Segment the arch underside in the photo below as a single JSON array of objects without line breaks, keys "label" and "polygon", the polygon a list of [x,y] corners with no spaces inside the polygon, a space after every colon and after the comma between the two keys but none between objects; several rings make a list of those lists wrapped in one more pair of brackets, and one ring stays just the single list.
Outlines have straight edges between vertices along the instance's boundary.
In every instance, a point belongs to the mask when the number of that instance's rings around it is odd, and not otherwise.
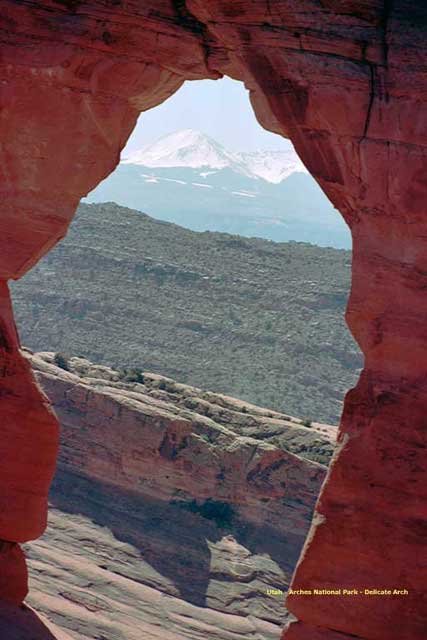
[{"label": "arch underside", "polygon": [[358,385],[347,394],[340,430],[339,449],[318,504],[312,527],[293,580],[293,589],[408,589],[409,596],[373,599],[360,594],[348,602],[325,597],[289,596],[286,607],[298,618],[283,635],[288,640],[398,640],[422,640],[427,627],[424,540],[427,526],[426,429],[427,400],[426,295],[427,259],[426,188],[427,126],[427,9],[422,1],[282,0],[277,2],[221,0],[44,0],[40,2],[3,0],[1,17],[0,102],[2,209],[0,223],[0,332],[1,456],[0,539],[8,542],[1,551],[0,598],[20,602],[26,595],[26,570],[17,543],[38,537],[45,527],[47,492],[54,470],[58,437],[56,420],[20,354],[6,280],[20,277],[65,234],[79,201],[113,170],[140,113],[163,102],[187,80],[229,76],[246,83],[257,118],[264,127],[291,139],[300,157],[351,228],[353,240],[352,285],[346,320],[366,359]]}]

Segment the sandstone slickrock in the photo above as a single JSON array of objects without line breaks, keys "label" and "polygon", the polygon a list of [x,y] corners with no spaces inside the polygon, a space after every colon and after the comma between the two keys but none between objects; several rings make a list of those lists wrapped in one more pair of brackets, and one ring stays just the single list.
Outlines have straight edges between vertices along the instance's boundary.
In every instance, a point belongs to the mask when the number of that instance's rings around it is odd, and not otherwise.
[{"label": "sandstone slickrock", "polygon": [[268,592],[276,588],[285,593],[309,526],[315,502],[327,469],[313,460],[322,448],[324,457],[330,457],[338,428],[316,423],[307,428],[302,421],[225,396],[190,387],[155,374],[130,375],[74,357],[56,367],[54,353],[27,354],[38,381],[52,403],[61,423],[61,443],[57,474],[51,493],[50,526],[45,537],[27,547],[30,562],[31,604],[74,637],[114,639],[122,637],[149,640],[160,638],[195,640],[207,637],[218,640],[277,639],[287,617],[282,596]]},{"label": "sandstone slickrock", "polygon": [[[295,576],[294,585],[316,584],[321,587],[352,581],[355,588],[380,581],[382,586],[406,586],[411,593],[406,600],[353,600],[351,613],[329,601],[288,599],[288,606],[303,622],[292,629],[293,638],[304,638],[305,629],[316,627],[328,639],[338,632],[368,640],[422,640],[427,625],[424,584],[427,467],[426,462],[425,414],[427,405],[425,315],[425,279],[427,271],[425,198],[427,53],[426,40],[427,7],[423,1],[283,0],[278,1],[178,0],[117,0],[30,1],[4,0],[1,18],[1,76],[2,198],[0,272],[2,279],[20,276],[64,234],[80,197],[111,171],[140,111],[160,103],[187,79],[216,78],[225,73],[244,82],[251,92],[254,107],[261,124],[292,139],[303,161],[350,225],[353,238],[353,281],[346,319],[365,356],[365,369],[356,388],[347,396],[340,436],[341,447],[318,506],[319,513]],[[2,351],[2,366],[13,361],[11,375],[1,377],[2,409],[7,420],[0,451],[7,463],[2,469],[2,493],[7,507],[1,516],[12,542],[36,535],[46,515],[42,494],[50,478],[54,453],[43,434],[51,431],[51,419],[17,353],[11,358],[6,349]],[[23,450],[32,449],[40,498],[29,500]],[[10,386],[23,390],[30,400],[17,403]],[[7,292],[3,291],[5,327],[10,325]],[[21,465],[7,454],[20,452]],[[10,417],[19,403],[20,412],[11,424]],[[28,415],[37,417],[27,433]],[[403,510],[394,509],[398,497]]]}]

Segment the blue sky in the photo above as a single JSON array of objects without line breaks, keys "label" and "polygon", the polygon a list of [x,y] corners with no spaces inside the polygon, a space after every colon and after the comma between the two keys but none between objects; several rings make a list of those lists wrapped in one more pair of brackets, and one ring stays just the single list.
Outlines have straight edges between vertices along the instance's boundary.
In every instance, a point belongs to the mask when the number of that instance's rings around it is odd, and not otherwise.
[{"label": "blue sky", "polygon": [[261,128],[254,115],[249,99],[248,93],[243,84],[228,78],[220,80],[187,81],[180,90],[159,106],[142,114],[126,148],[127,152],[136,150],[162,136],[180,129],[192,128],[206,133],[231,150],[242,151],[262,150],[266,149],[273,150],[289,149],[290,142]]}]

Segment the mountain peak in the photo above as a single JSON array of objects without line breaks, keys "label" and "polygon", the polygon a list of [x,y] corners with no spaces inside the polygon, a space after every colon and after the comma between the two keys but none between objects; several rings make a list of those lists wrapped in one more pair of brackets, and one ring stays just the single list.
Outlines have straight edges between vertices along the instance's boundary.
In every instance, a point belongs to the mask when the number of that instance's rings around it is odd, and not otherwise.
[{"label": "mountain peak", "polygon": [[216,170],[228,168],[236,173],[255,179],[262,178],[268,182],[279,183],[294,172],[307,172],[293,148],[279,151],[231,152],[218,142],[201,131],[190,129],[183,129],[164,136],[156,141],[129,155],[122,160],[122,164],[130,164],[139,165],[151,168],[161,168],[184,167],[195,169],[206,168]]},{"label": "mountain peak", "polygon": [[151,167],[180,167],[221,169],[229,166],[238,161],[235,157],[216,141],[200,131],[189,129],[184,129],[169,134],[135,152],[121,162],[128,164],[136,164]]},{"label": "mountain peak", "polygon": [[184,144],[193,144],[200,141],[208,141],[211,143],[218,144],[209,136],[203,132],[191,128],[187,128],[173,132],[162,137],[158,142],[161,140],[167,139],[171,141],[181,142]]}]

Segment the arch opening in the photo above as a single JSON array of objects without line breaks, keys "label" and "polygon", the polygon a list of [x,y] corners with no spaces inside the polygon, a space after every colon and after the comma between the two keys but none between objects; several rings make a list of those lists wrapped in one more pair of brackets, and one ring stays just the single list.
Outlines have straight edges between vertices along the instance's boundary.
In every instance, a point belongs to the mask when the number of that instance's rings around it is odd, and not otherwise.
[{"label": "arch opening", "polygon": [[[126,231],[135,221],[133,216],[123,225],[120,211],[106,208],[83,209],[66,240],[14,287],[16,313],[23,343],[35,351],[52,351],[85,356],[97,363],[122,368],[141,367],[205,389],[220,392],[310,421],[338,424],[345,390],[355,384],[357,370],[362,366],[361,357],[343,321],[350,275],[351,253],[332,249],[349,249],[350,237],[346,226],[299,159],[290,142],[259,127],[241,83],[230,80],[205,81],[185,85],[163,105],[143,114],[138,132],[131,136],[116,171],[82,201],[90,203],[114,203],[193,230],[220,233],[196,235],[140,217],[133,234]],[[188,127],[205,104],[205,112],[194,122],[199,131]]]},{"label": "arch opening", "polygon": [[[117,540],[129,544],[144,561],[133,560],[141,571],[140,582],[151,581],[146,567],[162,576],[160,591],[171,591],[189,605],[241,615],[254,614],[261,605],[269,612],[256,617],[271,624],[276,637],[288,618],[278,593],[285,594],[291,574],[306,535],[316,495],[334,449],[335,433],[346,388],[354,383],[361,360],[343,323],[351,254],[327,246],[350,242],[344,222],[331,226],[337,214],[307,172],[290,143],[259,128],[244,90],[235,81],[217,80],[201,100],[213,102],[217,91],[220,115],[208,135],[186,129],[175,132],[170,114],[177,109],[177,121],[184,121],[183,110],[195,102],[206,80],[192,85],[181,99],[185,86],[169,99],[169,112],[156,107],[141,116],[142,126],[149,130],[154,143],[147,153],[136,148],[131,136],[122,157],[130,157],[85,200],[93,204],[81,206],[65,240],[13,287],[15,312],[23,343],[34,351],[57,353],[32,359],[39,380],[52,401],[63,428],[58,470],[51,494],[53,526],[46,534],[49,541],[66,514],[83,515],[96,527],[107,526]],[[82,384],[99,375],[112,385],[130,385],[146,403],[153,392],[164,402],[193,409],[194,431],[199,436],[201,415],[242,435],[276,448],[276,455],[291,452],[306,484],[313,473],[316,481],[296,511],[301,522],[288,540],[292,521],[288,507],[278,502],[288,477],[268,480],[270,488],[261,499],[257,494],[258,474],[274,478],[274,465],[247,470],[255,478],[246,489],[258,506],[254,513],[270,519],[273,510],[289,521],[285,527],[255,524],[242,497],[225,495],[220,486],[213,486],[207,496],[175,485],[180,499],[157,500],[141,487],[133,499],[128,492],[142,481],[132,474],[130,484],[114,464],[115,447],[105,448],[112,459],[101,472],[79,451],[87,445],[101,465],[100,437],[106,423],[102,413],[88,420],[84,414],[95,412],[93,402],[59,401],[64,381],[49,379],[42,367],[56,365],[78,376]],[[259,584],[246,599],[243,580],[216,582],[225,602],[218,603],[209,593],[215,580],[215,564],[223,564],[229,552],[234,564],[245,558],[250,571],[258,564]],[[241,399],[229,407],[227,420],[220,418],[216,401],[205,402],[193,392],[190,406],[182,383]],[[178,218],[180,211],[187,215],[192,200],[199,218],[206,210],[207,216],[199,233],[160,223],[146,214],[194,229],[194,222]],[[224,131],[219,125],[226,113],[227,92],[238,104],[227,107],[240,117],[240,126]],[[303,242],[316,217],[325,248]],[[188,554],[188,526],[192,529],[193,561],[190,585],[182,549]],[[162,126],[173,130],[158,142],[153,116],[159,109]],[[226,604],[228,590],[242,590],[240,607]],[[169,376],[178,382],[162,381],[162,392],[145,372]],[[156,471],[141,476],[162,492]],[[33,553],[39,562],[45,562],[43,548],[35,544]],[[123,516],[121,526],[115,504],[128,505]],[[120,430],[121,409],[109,419]],[[104,486],[109,476],[116,477],[115,491]],[[131,454],[111,437],[123,458]],[[172,549],[165,550],[172,530],[176,539]],[[277,147],[274,152],[259,149],[260,142]],[[287,489],[289,501],[297,498],[296,488]],[[212,218],[227,209],[225,223]],[[301,218],[301,226],[287,231],[294,219]],[[217,140],[231,137],[231,150]],[[237,148],[251,134],[251,146]],[[251,212],[247,203],[252,197],[258,202]],[[78,394],[75,381],[66,395]],[[71,539],[61,550],[68,554],[73,543]],[[280,214],[284,220],[285,236],[280,233]],[[264,427],[257,411],[272,425]],[[261,542],[268,529],[269,544]],[[219,472],[227,479],[230,468]],[[140,373],[141,386],[134,387]],[[251,403],[268,409],[253,409]],[[94,485],[88,492],[88,477]],[[284,215],[280,203],[287,203]]]}]

